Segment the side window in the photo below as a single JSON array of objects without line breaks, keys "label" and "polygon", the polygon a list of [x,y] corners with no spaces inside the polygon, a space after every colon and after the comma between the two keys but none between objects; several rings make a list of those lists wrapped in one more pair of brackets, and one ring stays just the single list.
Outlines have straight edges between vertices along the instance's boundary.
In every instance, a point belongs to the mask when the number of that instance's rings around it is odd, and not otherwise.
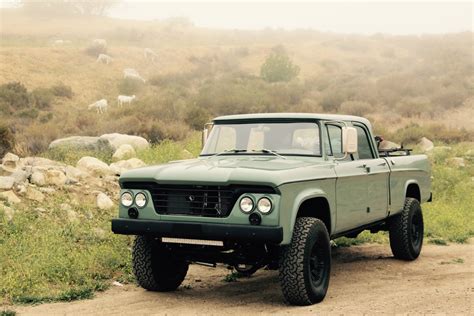
[{"label": "side window", "polygon": [[329,145],[327,150],[327,154],[336,157],[341,157],[343,156],[342,145],[342,129],[340,126],[334,125],[326,125],[328,135],[329,139]]},{"label": "side window", "polygon": [[372,159],[374,158],[370,144],[369,138],[365,129],[360,126],[357,125],[353,126],[357,129],[358,139],[358,155],[359,159]]}]

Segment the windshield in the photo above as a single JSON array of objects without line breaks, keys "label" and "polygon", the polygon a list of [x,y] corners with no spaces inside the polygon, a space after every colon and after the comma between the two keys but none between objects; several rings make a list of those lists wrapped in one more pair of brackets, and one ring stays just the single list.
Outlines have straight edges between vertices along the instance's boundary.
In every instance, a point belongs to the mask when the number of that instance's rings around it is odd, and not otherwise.
[{"label": "windshield", "polygon": [[320,134],[318,124],[307,122],[294,122],[292,123],[255,123],[233,124],[218,124],[214,126],[205,145],[201,155],[229,154],[254,153],[259,152],[265,154],[272,152],[282,155],[298,155],[321,156],[320,143]]}]

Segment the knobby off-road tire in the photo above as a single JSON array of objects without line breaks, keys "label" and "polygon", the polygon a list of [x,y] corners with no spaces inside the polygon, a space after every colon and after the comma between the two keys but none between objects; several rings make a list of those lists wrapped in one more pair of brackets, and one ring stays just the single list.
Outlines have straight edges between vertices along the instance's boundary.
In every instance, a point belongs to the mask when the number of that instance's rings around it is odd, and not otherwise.
[{"label": "knobby off-road tire", "polygon": [[133,244],[132,259],[133,271],[140,286],[151,291],[158,291],[163,292],[176,290],[185,278],[188,270],[188,263],[184,260],[176,257],[169,251],[151,238],[144,236],[137,236]]},{"label": "knobby off-road tire", "polygon": [[329,284],[331,260],[331,251],[329,234],[324,223],[318,219],[307,217],[301,217],[296,220],[293,234],[291,244],[283,248],[280,260],[279,277],[282,290],[285,300],[289,303],[295,305],[310,305],[322,301],[326,294]]},{"label": "knobby off-road tire", "polygon": [[414,260],[419,256],[422,247],[423,241],[424,227],[421,207],[419,201],[413,198],[406,198],[403,211],[399,214],[391,218],[389,222],[389,233],[391,250],[395,258],[409,261]]}]

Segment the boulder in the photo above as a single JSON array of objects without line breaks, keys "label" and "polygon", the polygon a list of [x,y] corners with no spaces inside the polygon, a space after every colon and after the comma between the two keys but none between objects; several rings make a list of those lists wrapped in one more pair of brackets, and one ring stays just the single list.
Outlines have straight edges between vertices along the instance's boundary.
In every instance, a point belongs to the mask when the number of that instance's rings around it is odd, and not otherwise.
[{"label": "boulder", "polygon": [[71,184],[72,183],[76,183],[84,179],[90,175],[86,172],[75,167],[71,166],[67,166],[65,169],[65,173],[67,178],[67,183]]},{"label": "boulder", "polygon": [[107,139],[98,137],[82,136],[73,136],[65,138],[57,139],[50,143],[48,148],[51,149],[60,148],[64,148],[76,150],[84,150],[107,151],[111,151],[112,147],[110,143]]},{"label": "boulder", "polygon": [[114,207],[114,203],[113,202],[107,195],[103,193],[99,193],[97,196],[96,203],[98,208],[104,210],[110,209],[110,208]]},{"label": "boulder", "polygon": [[418,145],[423,152],[433,151],[434,145],[432,141],[425,137],[422,137],[418,144]]},{"label": "boulder", "polygon": [[13,186],[15,183],[15,178],[7,176],[0,176],[0,190],[11,190]]},{"label": "boulder", "polygon": [[131,158],[131,159],[119,161],[111,164],[110,168],[116,175],[120,175],[123,172],[128,170],[143,167],[147,165],[141,160],[137,158]]},{"label": "boulder", "polygon": [[81,170],[85,171],[95,176],[102,176],[111,174],[112,172],[108,165],[97,158],[91,157],[85,156],[87,157],[82,157],[77,163],[76,167]]},{"label": "boulder", "polygon": [[382,149],[388,150],[386,149],[399,148],[400,146],[400,145],[390,141],[384,140],[380,143],[379,148],[379,149],[384,150]]},{"label": "boulder", "polygon": [[6,201],[10,204],[16,204],[21,202],[21,199],[17,197],[15,193],[14,192],[10,190],[11,191],[0,192],[0,200],[2,200]]},{"label": "boulder", "polygon": [[44,194],[42,193],[38,190],[32,187],[28,187],[26,191],[25,197],[30,200],[31,200],[39,202],[43,202],[45,198]]},{"label": "boulder", "polygon": [[112,157],[112,158],[114,161],[118,161],[132,158],[136,157],[136,153],[134,147],[128,144],[123,144],[116,150]]},{"label": "boulder", "polygon": [[20,158],[16,155],[11,153],[8,153],[3,157],[2,162],[1,169],[0,171],[2,175],[8,175],[8,173],[10,173],[14,172],[17,167],[19,166],[19,162]]},{"label": "boulder", "polygon": [[453,167],[460,168],[464,168],[466,166],[465,163],[464,159],[460,157],[454,157],[446,160],[447,164]]},{"label": "boulder", "polygon": [[30,178],[30,183],[40,186],[42,186],[46,185],[46,179],[44,173],[40,171],[37,171],[33,172]]},{"label": "boulder", "polygon": [[65,174],[61,171],[52,169],[53,170],[47,170],[45,174],[46,185],[62,186],[66,184],[67,180],[67,178]]},{"label": "boulder", "polygon": [[136,150],[145,149],[149,147],[149,143],[145,138],[137,136],[115,133],[111,133],[113,134],[105,134],[100,136],[100,139],[103,139],[108,140],[114,149],[115,150],[117,150],[121,145],[126,144],[130,145]]},{"label": "boulder", "polygon": [[28,180],[29,174],[29,173],[20,169],[17,169],[9,176],[15,179],[15,184],[20,185],[18,184],[23,184]]}]

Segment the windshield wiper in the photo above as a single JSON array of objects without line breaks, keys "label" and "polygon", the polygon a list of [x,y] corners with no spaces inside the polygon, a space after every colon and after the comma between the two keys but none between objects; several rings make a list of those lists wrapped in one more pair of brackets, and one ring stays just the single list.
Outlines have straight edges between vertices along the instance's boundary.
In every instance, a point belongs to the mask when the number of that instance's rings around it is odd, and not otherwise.
[{"label": "windshield wiper", "polygon": [[247,150],[243,149],[228,149],[230,150],[225,150],[221,152],[217,153],[216,153],[212,155],[207,159],[209,159],[213,157],[214,157],[229,153],[236,153],[247,152]]},{"label": "windshield wiper", "polygon": [[287,159],[287,158],[279,154],[275,151],[263,148],[262,149],[256,150],[252,150],[252,152],[260,152],[265,153],[272,154],[278,157],[283,159]]}]

